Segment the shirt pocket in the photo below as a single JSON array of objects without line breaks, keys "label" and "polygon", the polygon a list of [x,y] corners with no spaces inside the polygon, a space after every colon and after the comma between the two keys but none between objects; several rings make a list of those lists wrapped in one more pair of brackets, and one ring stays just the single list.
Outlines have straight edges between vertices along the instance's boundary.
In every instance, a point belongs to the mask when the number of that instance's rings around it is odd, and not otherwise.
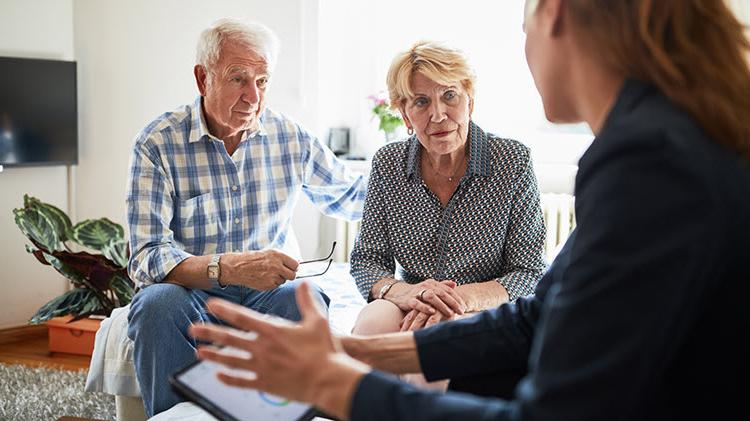
[{"label": "shirt pocket", "polygon": [[175,223],[174,229],[175,235],[189,253],[199,255],[203,255],[206,251],[213,252],[216,248],[219,231],[219,219],[217,201],[210,192],[192,198],[186,199],[177,198],[175,213]]}]

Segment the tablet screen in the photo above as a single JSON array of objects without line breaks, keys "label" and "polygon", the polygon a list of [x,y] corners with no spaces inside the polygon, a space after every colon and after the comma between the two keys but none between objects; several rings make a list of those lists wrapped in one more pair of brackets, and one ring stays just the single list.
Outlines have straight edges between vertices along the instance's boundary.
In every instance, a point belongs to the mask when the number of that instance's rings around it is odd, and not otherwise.
[{"label": "tablet screen", "polygon": [[198,361],[175,375],[171,380],[174,387],[184,396],[195,402],[213,415],[220,419],[232,419],[241,421],[250,420],[274,420],[287,421],[312,419],[313,409],[309,405],[292,401],[256,390],[231,386],[222,383],[216,376],[217,371],[232,372],[233,370],[214,362],[208,361]]}]

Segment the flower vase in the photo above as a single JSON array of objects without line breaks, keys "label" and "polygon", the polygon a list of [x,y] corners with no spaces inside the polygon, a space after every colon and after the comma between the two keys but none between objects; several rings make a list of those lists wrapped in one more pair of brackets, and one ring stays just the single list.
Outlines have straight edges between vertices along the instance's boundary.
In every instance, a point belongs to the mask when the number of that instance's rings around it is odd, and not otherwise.
[{"label": "flower vase", "polygon": [[390,132],[384,132],[386,141],[388,143],[399,140],[406,140],[409,136],[406,130],[406,128],[403,124],[398,126]]}]

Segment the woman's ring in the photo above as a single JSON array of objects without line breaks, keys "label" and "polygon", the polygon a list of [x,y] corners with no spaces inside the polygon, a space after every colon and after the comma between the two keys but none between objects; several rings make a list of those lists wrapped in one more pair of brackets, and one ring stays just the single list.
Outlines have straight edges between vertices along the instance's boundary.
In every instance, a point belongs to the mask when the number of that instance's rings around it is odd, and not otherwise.
[{"label": "woman's ring", "polygon": [[421,300],[419,301],[424,301],[423,294],[428,290],[426,289],[422,289],[418,295],[418,298]]}]

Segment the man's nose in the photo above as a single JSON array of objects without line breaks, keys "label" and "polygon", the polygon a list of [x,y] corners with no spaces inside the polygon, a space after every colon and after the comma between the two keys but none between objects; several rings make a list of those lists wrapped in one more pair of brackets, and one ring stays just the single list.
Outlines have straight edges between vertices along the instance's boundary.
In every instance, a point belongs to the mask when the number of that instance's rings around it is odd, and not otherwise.
[{"label": "man's nose", "polygon": [[243,94],[243,100],[253,105],[259,102],[260,93],[259,89],[255,83],[250,83]]}]

